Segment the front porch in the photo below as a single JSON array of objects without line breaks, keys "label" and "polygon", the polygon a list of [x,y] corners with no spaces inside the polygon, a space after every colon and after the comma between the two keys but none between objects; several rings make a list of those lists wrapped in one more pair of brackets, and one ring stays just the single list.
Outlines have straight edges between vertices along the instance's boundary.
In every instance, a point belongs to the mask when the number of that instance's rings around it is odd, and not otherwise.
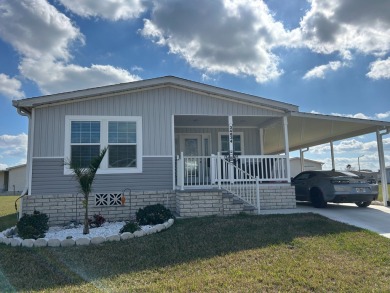
[{"label": "front porch", "polygon": [[[175,168],[174,189],[182,191],[189,191],[210,189],[228,192],[239,199],[255,208],[259,214],[261,208],[260,191],[264,185],[269,186],[285,185],[290,189],[290,176],[287,117],[283,115],[273,113],[273,116],[213,116],[185,115],[175,116],[173,120],[175,143]],[[264,154],[265,144],[264,136],[266,127],[275,124],[283,125],[280,142],[284,147],[285,151],[281,154]],[[295,208],[295,197],[294,204],[288,208]]]}]

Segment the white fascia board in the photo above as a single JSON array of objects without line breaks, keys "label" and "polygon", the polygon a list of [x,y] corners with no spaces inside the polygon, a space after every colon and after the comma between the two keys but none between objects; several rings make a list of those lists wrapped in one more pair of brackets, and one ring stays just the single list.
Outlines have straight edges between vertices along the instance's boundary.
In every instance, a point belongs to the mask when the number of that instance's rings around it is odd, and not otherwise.
[{"label": "white fascia board", "polygon": [[302,112],[291,112],[290,115],[294,117],[310,118],[326,120],[330,121],[334,121],[358,123],[365,124],[368,126],[372,126],[383,127],[383,129],[389,128],[390,126],[390,122],[383,121],[358,118],[354,118],[341,116],[331,115],[318,114]]}]

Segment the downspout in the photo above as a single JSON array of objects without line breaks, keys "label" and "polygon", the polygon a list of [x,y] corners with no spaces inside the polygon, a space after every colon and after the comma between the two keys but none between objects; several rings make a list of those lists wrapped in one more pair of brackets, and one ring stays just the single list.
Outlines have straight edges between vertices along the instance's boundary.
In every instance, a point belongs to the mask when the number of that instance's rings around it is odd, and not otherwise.
[{"label": "downspout", "polygon": [[304,170],[304,152],[310,151],[309,150],[308,146],[306,149],[300,149],[300,156],[301,172],[305,171]]},{"label": "downspout", "polygon": [[26,183],[24,188],[20,196],[16,199],[15,204],[15,208],[17,212],[17,202],[20,198],[20,206],[18,216],[18,218],[21,218],[23,214],[22,210],[23,204],[23,197],[28,194],[29,188],[30,176],[31,156],[30,152],[31,148],[30,144],[32,143],[30,135],[31,133],[31,113],[25,112],[20,108],[16,108],[19,115],[24,116],[28,118],[28,144],[26,166]]},{"label": "downspout", "polygon": [[383,140],[383,136],[389,134],[390,132],[390,128],[387,128],[383,133],[379,130],[376,131],[377,141],[378,153],[380,169],[381,177],[382,190],[383,202],[384,206],[389,206],[388,194],[387,177],[385,163],[384,155]]}]

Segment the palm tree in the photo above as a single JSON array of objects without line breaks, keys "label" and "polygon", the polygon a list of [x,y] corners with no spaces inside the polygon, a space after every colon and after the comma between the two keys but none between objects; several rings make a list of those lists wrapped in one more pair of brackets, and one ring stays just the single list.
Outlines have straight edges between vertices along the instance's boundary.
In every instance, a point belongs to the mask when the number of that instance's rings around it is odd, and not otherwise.
[{"label": "palm tree", "polygon": [[84,223],[83,234],[89,234],[88,208],[88,199],[90,194],[92,190],[92,184],[94,180],[97,170],[98,170],[108,148],[104,148],[97,157],[93,158],[89,166],[85,168],[81,167],[76,163],[71,161],[64,164],[69,165],[69,166],[76,178],[79,184],[80,190],[84,197],[83,204],[85,210]]}]

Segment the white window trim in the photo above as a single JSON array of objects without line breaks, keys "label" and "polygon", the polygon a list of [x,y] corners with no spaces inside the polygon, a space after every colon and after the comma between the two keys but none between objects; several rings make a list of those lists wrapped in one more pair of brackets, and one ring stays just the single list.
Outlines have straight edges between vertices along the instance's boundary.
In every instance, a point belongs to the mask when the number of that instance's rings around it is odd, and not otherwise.
[{"label": "white window trim", "polygon": [[[100,148],[102,149],[108,145],[108,121],[119,121],[136,122],[136,137],[137,167],[127,168],[108,168],[108,154],[106,154],[101,163],[100,167],[97,172],[97,174],[113,174],[136,173],[142,173],[142,116],[87,116],[65,115],[65,135],[64,156],[65,160],[69,160],[71,156],[71,121],[98,121],[101,123],[100,132]],[[64,175],[73,175],[72,171],[66,163],[64,166]]]},{"label": "white window trim", "polygon": [[[243,155],[245,154],[244,139],[244,133],[242,132],[233,132],[233,135],[240,135],[241,149],[241,155]],[[222,144],[221,139],[222,135],[229,135],[229,132],[218,132],[218,152],[222,153]]]}]

